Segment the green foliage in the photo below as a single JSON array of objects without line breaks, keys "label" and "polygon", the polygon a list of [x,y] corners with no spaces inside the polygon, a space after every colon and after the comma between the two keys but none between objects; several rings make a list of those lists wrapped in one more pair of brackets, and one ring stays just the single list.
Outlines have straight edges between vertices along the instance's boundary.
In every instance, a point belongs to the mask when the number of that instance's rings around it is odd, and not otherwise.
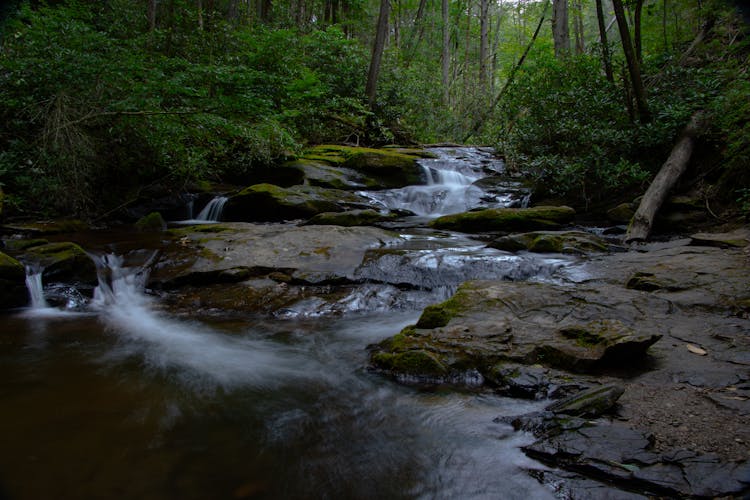
[{"label": "green foliage", "polygon": [[58,211],[83,214],[106,205],[117,205],[141,186],[157,181],[178,187],[191,180],[229,178],[242,179],[259,166],[265,166],[308,141],[342,141],[363,122],[365,113],[359,101],[365,53],[337,28],[302,35],[294,30],[234,27],[217,16],[206,17],[204,30],[199,29],[193,3],[177,1],[159,30],[147,31],[141,3],[118,1],[102,4],[68,1],[54,7],[22,8],[19,17],[8,25],[2,43],[0,69],[0,180],[17,208],[29,211]]}]

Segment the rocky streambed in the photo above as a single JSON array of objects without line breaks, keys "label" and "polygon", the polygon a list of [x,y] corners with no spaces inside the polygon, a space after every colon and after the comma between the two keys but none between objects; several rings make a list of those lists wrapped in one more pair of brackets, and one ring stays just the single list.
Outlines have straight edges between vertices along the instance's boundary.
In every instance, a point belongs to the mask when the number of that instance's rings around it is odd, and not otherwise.
[{"label": "rocky streambed", "polygon": [[[89,373],[92,362],[105,390],[129,380],[141,389],[128,389],[116,401],[143,397],[135,413],[154,416],[154,421],[126,413],[127,429],[137,434],[135,449],[154,447],[161,458],[151,465],[169,472],[170,480],[146,470],[155,492],[167,487],[185,494],[184,478],[194,475],[193,497],[220,490],[238,497],[292,495],[312,492],[363,498],[373,493],[401,497],[555,497],[559,498],[742,497],[750,492],[750,319],[749,230],[694,235],[626,247],[614,236],[575,225],[575,211],[566,207],[524,207],[529,193],[517,179],[505,178],[501,162],[478,150],[390,151],[387,160],[374,153],[322,148],[306,159],[285,166],[287,185],[257,184],[227,197],[228,221],[197,225],[151,225],[151,231],[48,233],[39,227],[7,226],[1,274],[6,306],[25,306],[29,272],[38,271],[44,310],[59,311],[42,319],[32,309],[10,310],[3,318],[4,394],[21,411],[30,409],[20,389],[47,376],[22,368],[29,353],[44,373]],[[78,354],[75,363],[58,350],[38,347],[40,321],[52,346],[64,339],[97,355]],[[33,490],[10,478],[11,462],[1,463],[0,483],[18,498]],[[197,448],[224,450],[229,461],[215,458],[211,468]],[[106,467],[105,480],[124,489],[121,471]],[[52,462],[64,452],[46,455],[44,442],[31,445]],[[247,468],[237,467],[237,456],[258,456]],[[123,428],[123,420],[113,416],[104,427]],[[19,426],[12,413],[3,422],[7,429]],[[280,479],[268,480],[266,464],[271,464]],[[207,479],[210,472],[221,477],[220,486]],[[409,162],[406,178],[396,164]],[[67,496],[86,491],[69,485]]]}]

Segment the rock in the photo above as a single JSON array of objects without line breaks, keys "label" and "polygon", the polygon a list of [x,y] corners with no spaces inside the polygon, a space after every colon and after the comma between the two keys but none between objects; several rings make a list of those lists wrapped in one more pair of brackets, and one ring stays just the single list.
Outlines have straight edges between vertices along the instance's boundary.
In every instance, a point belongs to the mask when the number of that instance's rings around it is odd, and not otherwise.
[{"label": "rock", "polygon": [[310,149],[305,153],[304,158],[311,160],[325,161],[330,164],[342,166],[365,175],[375,180],[380,188],[398,188],[414,184],[420,184],[423,180],[423,171],[416,161],[427,154],[421,151],[417,154],[407,150],[377,149],[343,146],[323,145]]},{"label": "rock", "polygon": [[280,273],[293,283],[316,284],[336,282],[343,283],[356,280],[355,273],[369,249],[378,247],[399,239],[396,235],[374,227],[302,226],[283,224],[220,223],[216,225],[191,227],[169,230],[176,242],[164,251],[158,264],[151,275],[151,285],[164,288],[172,288],[195,284],[236,282]]},{"label": "rock", "polygon": [[341,166],[335,166],[319,160],[312,160],[303,158],[284,164],[289,167],[297,169],[303,174],[302,182],[306,183],[312,186],[320,187],[330,189],[349,190],[364,189],[362,188],[373,189],[379,187],[374,179],[368,177],[352,169]]},{"label": "rock", "polygon": [[25,306],[28,301],[28,296],[25,284],[25,273],[23,265],[18,261],[9,256],[4,253],[0,252],[0,310]]},{"label": "rock", "polygon": [[550,206],[540,206],[529,208],[494,208],[443,216],[432,221],[429,227],[465,232],[469,233],[499,231],[517,231],[554,228],[573,220],[575,212],[572,208],[563,206],[556,207]]},{"label": "rock", "polygon": [[523,250],[540,253],[563,253],[584,254],[592,252],[606,252],[608,248],[606,242],[592,234],[581,231],[551,231],[543,232],[536,232],[515,234],[499,237],[487,245],[496,249],[513,252]]},{"label": "rock", "polygon": [[12,253],[15,252],[23,252],[25,249],[49,243],[49,240],[40,238],[35,238],[31,239],[11,239],[3,240],[3,242],[5,249]]},{"label": "rock", "polygon": [[167,228],[167,224],[159,212],[151,212],[138,220],[135,224],[136,229],[143,232],[157,232],[165,230]]},{"label": "rock", "polygon": [[487,382],[495,386],[495,391],[505,396],[529,399],[534,399],[547,397],[549,388],[552,383],[550,380],[550,370],[541,366],[526,366],[515,363],[503,363],[501,362],[489,369],[485,376]]},{"label": "rock", "polygon": [[92,285],[97,283],[97,274],[95,264],[82,248],[73,242],[57,242],[35,246],[28,248],[18,257],[23,263],[43,267],[43,275],[44,282],[54,282],[77,283]]},{"label": "rock", "polygon": [[733,247],[742,248],[747,247],[750,243],[750,229],[746,228],[742,228],[730,232],[722,233],[697,233],[690,236],[691,240],[691,245],[702,246],[707,246],[725,248]]},{"label": "rock", "polygon": [[353,210],[339,213],[329,212],[318,214],[312,217],[306,224],[311,225],[333,225],[350,227],[351,226],[361,226],[372,225],[379,222],[389,221],[394,219],[398,216],[394,214],[382,214],[377,211],[369,209],[363,210]]},{"label": "rock", "polygon": [[623,203],[606,211],[608,218],[612,221],[620,223],[627,223],[631,220],[635,213],[635,210],[632,203]]},{"label": "rock", "polygon": [[347,206],[355,205],[367,205],[363,199],[349,192],[325,189],[312,186],[295,186],[288,188],[283,188],[269,184],[258,184],[247,188],[229,198],[224,207],[223,218],[228,221],[280,221],[298,219],[306,219],[323,212],[341,212],[346,210]]},{"label": "rock", "polygon": [[603,386],[591,388],[580,392],[562,400],[558,401],[547,406],[546,410],[561,414],[565,414],[590,418],[599,416],[607,411],[615,405],[617,401],[624,392],[624,388],[617,384],[608,384]]},{"label": "rock", "polygon": [[[396,354],[414,350],[421,350],[432,354],[443,365],[457,373],[475,369],[489,380],[498,380],[497,363],[537,364],[576,373],[599,371],[625,365],[633,366],[644,362],[647,349],[661,338],[656,318],[666,314],[669,309],[668,302],[651,301],[649,296],[617,287],[580,285],[575,288],[550,284],[473,281],[463,284],[449,301],[426,307],[416,326],[408,327],[391,339],[372,347],[371,363],[376,368],[393,370],[392,366],[380,366],[377,352]],[[652,311],[649,317],[644,317],[642,310]]]}]

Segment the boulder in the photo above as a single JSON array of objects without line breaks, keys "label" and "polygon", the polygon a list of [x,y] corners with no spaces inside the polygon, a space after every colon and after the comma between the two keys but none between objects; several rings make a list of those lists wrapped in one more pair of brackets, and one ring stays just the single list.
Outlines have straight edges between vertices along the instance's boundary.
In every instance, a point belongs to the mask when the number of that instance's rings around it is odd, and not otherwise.
[{"label": "boulder", "polygon": [[348,190],[367,189],[377,188],[378,186],[376,181],[352,169],[337,165],[331,165],[323,161],[302,158],[284,164],[289,168],[293,168],[299,170],[302,175],[302,182],[314,186],[330,189]]},{"label": "boulder", "polygon": [[[216,225],[191,227],[169,230],[175,242],[164,251],[159,262],[151,275],[151,286],[167,288],[218,283],[238,282],[268,276],[276,280],[302,284],[343,283],[357,280],[355,274],[368,251],[398,239],[397,235],[372,227],[346,227],[326,225],[315,225],[222,223]],[[284,280],[276,279],[277,274],[285,276]]]},{"label": "boulder", "polygon": [[615,222],[622,223],[627,223],[631,220],[635,213],[636,207],[634,208],[632,203],[622,203],[606,211],[609,219]]},{"label": "boulder", "polygon": [[[539,365],[575,373],[597,373],[618,367],[644,365],[648,348],[661,338],[657,317],[668,313],[669,303],[641,293],[606,285],[569,287],[544,283],[514,283],[491,281],[470,281],[462,285],[453,297],[442,303],[426,307],[417,324],[406,328],[393,337],[371,347],[371,367],[391,375],[397,375],[400,367],[390,362],[382,362],[394,358],[382,355],[397,355],[412,351],[427,353],[453,377],[468,370],[476,370],[487,379],[497,380],[497,363],[516,363],[524,365]],[[651,311],[649,317],[644,319],[643,310]]]},{"label": "boulder", "polygon": [[267,221],[280,221],[298,219],[306,219],[323,212],[343,212],[348,206],[366,205],[366,201],[350,192],[320,188],[313,186],[293,186],[289,188],[283,188],[269,184],[257,184],[249,187],[230,197],[224,207],[222,218],[228,221],[242,222]]},{"label": "boulder", "polygon": [[165,230],[167,226],[166,222],[159,212],[151,212],[138,220],[135,224],[136,229],[143,232],[157,232]]},{"label": "boulder", "polygon": [[608,247],[606,242],[593,234],[581,231],[551,231],[543,232],[539,231],[527,233],[513,234],[500,237],[492,241],[488,246],[496,249],[513,252],[523,250],[540,253],[558,253],[585,254],[593,252],[606,252]]},{"label": "boulder", "polygon": [[375,180],[380,188],[398,188],[423,182],[423,169],[417,164],[417,160],[422,157],[429,157],[429,153],[419,150],[377,149],[345,146],[323,145],[308,150],[304,155],[304,159],[321,161],[351,169]]},{"label": "boulder", "polygon": [[398,216],[395,214],[383,214],[375,210],[369,209],[363,210],[354,210],[343,212],[329,212],[318,214],[312,217],[306,224],[313,225],[334,225],[350,227],[353,226],[361,226],[372,225],[379,222],[383,222],[393,220]]},{"label": "boulder", "polygon": [[470,233],[501,231],[518,231],[555,228],[572,221],[575,215],[575,210],[565,206],[539,206],[528,208],[493,208],[455,214],[439,217],[431,222],[430,226],[437,229],[444,229]]},{"label": "boulder", "polygon": [[19,260],[26,264],[43,268],[42,276],[45,282],[53,282],[76,283],[94,285],[98,282],[96,267],[93,261],[80,246],[72,242],[57,242],[29,247],[19,256]]},{"label": "boulder", "polygon": [[595,387],[581,391],[564,399],[548,405],[545,409],[557,414],[564,414],[576,416],[581,416],[589,418],[598,417],[612,408],[623,393],[625,389],[620,384],[605,384],[607,385]]},{"label": "boulder", "polygon": [[723,248],[728,248],[732,247],[743,248],[750,245],[750,229],[745,227],[730,232],[718,233],[697,233],[690,236],[691,241],[691,245],[700,246],[712,246]]},{"label": "boulder", "polygon": [[9,256],[4,253],[0,252],[0,310],[24,306],[28,301],[28,296],[25,284],[25,273],[23,265],[18,261]]}]

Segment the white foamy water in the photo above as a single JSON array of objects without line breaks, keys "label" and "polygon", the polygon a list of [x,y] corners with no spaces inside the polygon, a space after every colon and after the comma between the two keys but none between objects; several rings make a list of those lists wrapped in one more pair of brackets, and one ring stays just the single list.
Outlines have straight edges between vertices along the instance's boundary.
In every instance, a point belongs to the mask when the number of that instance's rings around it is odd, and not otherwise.
[{"label": "white foamy water", "polygon": [[43,269],[39,268],[34,268],[30,266],[26,266],[26,276],[25,281],[28,292],[29,292],[30,304],[31,309],[37,310],[42,309],[48,309],[49,306],[44,295],[44,291],[42,277]]},{"label": "white foamy water", "polygon": [[208,326],[176,319],[157,311],[154,301],[143,292],[147,276],[147,270],[122,267],[122,257],[109,255],[96,259],[99,272],[99,285],[96,289],[92,305],[108,328],[125,342],[118,354],[140,354],[150,367],[165,370],[175,369],[187,371],[180,374],[181,378],[201,384],[213,382],[222,386],[247,385],[257,388],[271,388],[292,380],[308,378],[315,369],[314,363],[292,348],[272,341],[230,336],[214,331]]}]

